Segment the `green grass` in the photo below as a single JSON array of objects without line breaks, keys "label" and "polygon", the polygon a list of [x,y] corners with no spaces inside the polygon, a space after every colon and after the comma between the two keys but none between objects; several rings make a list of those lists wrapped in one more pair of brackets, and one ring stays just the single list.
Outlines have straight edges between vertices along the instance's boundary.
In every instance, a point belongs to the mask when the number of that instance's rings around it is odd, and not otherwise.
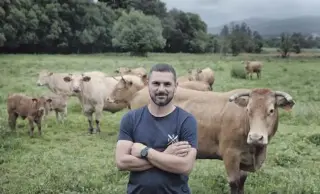
[{"label": "green grass", "polygon": [[[87,120],[82,114],[78,101],[75,97],[69,102],[67,122],[63,124],[56,124],[54,113],[49,118],[48,127],[43,129],[43,137],[38,137],[37,132],[32,140],[28,135],[28,126],[26,121],[18,120],[19,127],[16,134],[11,133],[7,126],[6,97],[9,92],[21,92],[31,95],[39,95],[45,93],[49,89],[36,86],[36,82],[39,70],[46,69],[57,72],[98,70],[111,73],[117,66],[133,66],[144,65],[149,69],[150,65],[160,62],[170,63],[176,67],[179,75],[185,74],[188,68],[195,67],[211,67],[215,70],[216,80],[212,88],[216,91],[223,91],[239,88],[269,87],[275,90],[282,90],[292,95],[296,101],[296,105],[292,112],[288,113],[281,110],[279,130],[269,145],[267,158],[261,170],[250,174],[245,185],[246,193],[257,193],[261,194],[274,193],[320,193],[320,154],[319,150],[320,140],[320,92],[319,88],[320,78],[320,58],[297,57],[285,59],[261,55],[250,55],[249,58],[261,59],[264,63],[261,80],[254,80],[238,79],[231,76],[230,72],[233,66],[240,64],[241,60],[245,60],[248,55],[221,58],[214,55],[169,54],[152,54],[147,58],[128,57],[122,54],[94,55],[0,55],[0,193],[8,194],[61,193],[103,193],[114,194],[125,193],[128,176],[128,172],[120,172],[115,168],[114,153],[120,119],[127,110],[113,114],[105,112],[101,124],[101,134],[87,135]],[[227,193],[229,188],[223,162],[214,160],[198,160],[190,177],[190,186],[193,192],[201,194],[222,193]]]}]

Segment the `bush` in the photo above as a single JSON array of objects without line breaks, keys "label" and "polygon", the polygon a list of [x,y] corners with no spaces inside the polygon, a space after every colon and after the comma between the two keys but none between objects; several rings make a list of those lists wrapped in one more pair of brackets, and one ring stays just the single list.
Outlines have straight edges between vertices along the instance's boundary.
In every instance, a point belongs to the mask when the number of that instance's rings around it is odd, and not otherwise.
[{"label": "bush", "polygon": [[246,79],[246,73],[243,66],[241,65],[233,65],[230,72],[231,73],[231,77],[243,79]]}]

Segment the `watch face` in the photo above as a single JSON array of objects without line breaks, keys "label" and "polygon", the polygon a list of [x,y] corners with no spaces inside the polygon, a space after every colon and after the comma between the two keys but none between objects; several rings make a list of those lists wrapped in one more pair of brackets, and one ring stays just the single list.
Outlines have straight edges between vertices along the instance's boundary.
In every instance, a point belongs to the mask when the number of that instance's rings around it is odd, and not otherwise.
[{"label": "watch face", "polygon": [[145,157],[147,154],[147,150],[148,149],[144,148],[141,153],[142,157]]}]

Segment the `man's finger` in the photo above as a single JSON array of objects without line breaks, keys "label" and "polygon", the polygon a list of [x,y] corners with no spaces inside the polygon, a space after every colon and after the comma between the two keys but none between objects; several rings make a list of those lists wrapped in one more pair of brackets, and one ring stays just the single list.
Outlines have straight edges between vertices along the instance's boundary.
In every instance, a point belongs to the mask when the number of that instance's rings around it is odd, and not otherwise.
[{"label": "man's finger", "polygon": [[176,151],[176,154],[188,153],[190,150],[191,149],[187,148],[185,149],[180,149]]},{"label": "man's finger", "polygon": [[191,145],[178,145],[180,146],[176,146],[175,150],[186,149],[191,148]]},{"label": "man's finger", "polygon": [[186,141],[180,141],[173,144],[176,146],[184,145],[188,145],[190,143]]},{"label": "man's finger", "polygon": [[177,156],[182,157],[186,156],[188,154],[186,153],[180,153],[182,154],[177,154]]}]

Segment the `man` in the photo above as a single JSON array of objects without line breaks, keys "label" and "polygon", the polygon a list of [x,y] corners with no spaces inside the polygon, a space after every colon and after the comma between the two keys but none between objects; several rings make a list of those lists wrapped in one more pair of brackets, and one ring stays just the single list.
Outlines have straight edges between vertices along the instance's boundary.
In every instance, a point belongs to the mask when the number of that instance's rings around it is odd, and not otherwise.
[{"label": "man", "polygon": [[131,171],[127,188],[127,193],[134,194],[170,194],[191,193],[188,184],[188,176],[192,169],[196,159],[197,137],[197,124],[193,115],[174,105],[172,101],[177,87],[176,76],[176,72],[172,66],[165,64],[156,64],[150,70],[148,83],[149,93],[152,100],[150,104],[136,110],[132,110],[125,114],[121,120],[119,136],[116,148],[116,161],[118,169]]}]

